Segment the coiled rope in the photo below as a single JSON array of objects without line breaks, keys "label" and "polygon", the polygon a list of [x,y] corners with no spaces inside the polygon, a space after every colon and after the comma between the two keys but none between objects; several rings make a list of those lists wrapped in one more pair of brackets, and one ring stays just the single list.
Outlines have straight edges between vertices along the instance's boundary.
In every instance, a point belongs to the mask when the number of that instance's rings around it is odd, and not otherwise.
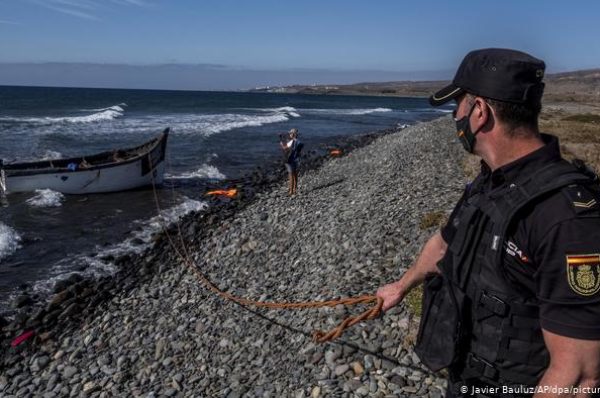
[{"label": "coiled rope", "polygon": [[[252,300],[236,296],[221,289],[212,282],[202,273],[190,254],[184,240],[180,225],[178,220],[175,220],[181,244],[182,250],[177,247],[167,227],[161,223],[162,228],[172,248],[176,253],[182,263],[190,269],[204,286],[224,300],[231,301],[246,306],[250,306],[273,309],[298,309],[332,307],[340,305],[349,306],[373,303],[372,307],[358,315],[354,316],[350,316],[341,321],[336,327],[326,332],[319,330],[313,331],[312,336],[316,342],[322,343],[334,340],[341,336],[346,329],[360,322],[377,318],[382,312],[383,299],[373,295],[365,295],[334,300],[298,302],[269,302]],[[154,178],[155,169],[151,171],[151,177],[153,193],[157,211],[160,220],[161,210]],[[149,164],[152,164],[150,154],[149,155]]]}]

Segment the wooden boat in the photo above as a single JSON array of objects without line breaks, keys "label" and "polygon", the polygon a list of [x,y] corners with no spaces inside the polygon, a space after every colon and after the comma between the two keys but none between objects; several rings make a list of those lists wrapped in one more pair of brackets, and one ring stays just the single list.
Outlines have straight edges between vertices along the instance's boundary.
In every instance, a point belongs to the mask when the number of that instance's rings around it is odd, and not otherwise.
[{"label": "wooden boat", "polygon": [[102,152],[95,155],[21,163],[0,164],[1,171],[4,176],[4,185],[0,181],[0,190],[4,186],[5,193],[26,192],[42,189],[49,189],[68,194],[80,194],[101,193],[128,190],[149,185],[162,183],[164,172],[164,163],[169,127],[156,138],[142,145],[133,148]]}]

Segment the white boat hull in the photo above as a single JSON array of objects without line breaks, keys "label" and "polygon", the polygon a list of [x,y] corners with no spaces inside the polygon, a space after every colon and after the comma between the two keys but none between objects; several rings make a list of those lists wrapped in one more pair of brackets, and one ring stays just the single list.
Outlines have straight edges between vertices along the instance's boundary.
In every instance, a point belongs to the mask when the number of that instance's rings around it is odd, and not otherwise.
[{"label": "white boat hull", "polygon": [[166,129],[159,137],[139,147],[76,158],[51,160],[25,163],[7,164],[2,171],[5,175],[5,193],[29,192],[41,189],[48,189],[67,194],[84,194],[113,192],[133,189],[154,184],[162,184],[165,169],[164,160],[169,129]]},{"label": "white boat hull", "polygon": [[132,163],[95,170],[83,170],[71,172],[62,172],[49,174],[26,176],[16,176],[7,178],[6,185],[7,193],[29,192],[41,189],[48,189],[67,194],[80,194],[103,193],[127,190],[151,185],[154,178],[154,184],[162,184],[164,172],[164,162],[160,162],[150,173],[142,175],[141,159]]}]

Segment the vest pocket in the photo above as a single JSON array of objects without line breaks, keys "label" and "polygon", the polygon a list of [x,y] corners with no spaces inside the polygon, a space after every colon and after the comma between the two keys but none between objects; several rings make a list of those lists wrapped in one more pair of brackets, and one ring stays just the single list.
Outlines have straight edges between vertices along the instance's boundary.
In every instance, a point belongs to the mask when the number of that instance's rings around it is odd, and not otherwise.
[{"label": "vest pocket", "polygon": [[425,283],[423,297],[422,313],[415,350],[422,362],[434,372],[449,366],[456,360],[461,327],[461,317],[465,302],[465,295],[457,289],[453,289],[450,284],[442,275],[437,274],[427,278]]}]

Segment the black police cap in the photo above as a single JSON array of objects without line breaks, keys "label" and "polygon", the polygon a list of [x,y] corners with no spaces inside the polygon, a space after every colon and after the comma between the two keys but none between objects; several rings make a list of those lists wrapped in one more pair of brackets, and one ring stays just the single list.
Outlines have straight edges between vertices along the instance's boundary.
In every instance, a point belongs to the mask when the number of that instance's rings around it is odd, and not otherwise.
[{"label": "black police cap", "polygon": [[471,94],[496,100],[515,103],[540,103],[544,88],[542,81],[545,69],[545,62],[525,53],[515,50],[490,48],[471,51],[465,57],[459,67],[451,84],[438,91],[429,98],[430,105],[439,106],[465,93]]}]

